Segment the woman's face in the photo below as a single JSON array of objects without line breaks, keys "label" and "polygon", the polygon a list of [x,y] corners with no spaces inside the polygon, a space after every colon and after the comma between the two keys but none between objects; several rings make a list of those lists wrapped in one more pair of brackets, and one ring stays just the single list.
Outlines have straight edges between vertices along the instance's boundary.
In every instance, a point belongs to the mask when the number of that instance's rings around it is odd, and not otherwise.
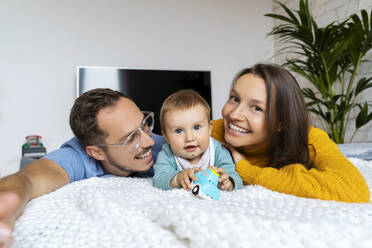
[{"label": "woman's face", "polygon": [[224,133],[225,141],[235,147],[242,147],[252,149],[260,146],[267,142],[268,136],[266,118],[266,110],[267,94],[264,80],[261,78],[252,74],[243,74],[235,83],[229,94],[229,98],[222,110],[222,114],[224,121],[225,135]]}]

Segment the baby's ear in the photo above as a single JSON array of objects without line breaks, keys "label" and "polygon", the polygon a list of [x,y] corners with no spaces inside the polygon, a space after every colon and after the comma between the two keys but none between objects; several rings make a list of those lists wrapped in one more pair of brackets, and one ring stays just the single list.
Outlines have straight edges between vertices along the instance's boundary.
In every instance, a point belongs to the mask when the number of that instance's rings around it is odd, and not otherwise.
[{"label": "baby's ear", "polygon": [[161,132],[162,136],[163,136],[167,143],[169,143],[167,137],[165,130],[162,129]]},{"label": "baby's ear", "polygon": [[211,135],[213,123],[213,120],[210,121],[209,132],[210,137]]}]

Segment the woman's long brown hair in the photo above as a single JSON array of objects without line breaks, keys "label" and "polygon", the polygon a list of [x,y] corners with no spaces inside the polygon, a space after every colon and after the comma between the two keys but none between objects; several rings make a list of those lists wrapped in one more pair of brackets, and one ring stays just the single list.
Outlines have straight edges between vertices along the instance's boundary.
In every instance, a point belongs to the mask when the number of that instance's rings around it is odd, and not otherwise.
[{"label": "woman's long brown hair", "polygon": [[290,164],[297,163],[301,164],[308,169],[312,168],[312,162],[309,155],[308,133],[310,125],[309,113],[303,97],[301,89],[297,81],[287,70],[280,66],[273,64],[257,64],[250,68],[244,69],[237,74],[233,82],[233,85],[240,76],[247,74],[252,74],[261,78],[265,81],[267,94],[266,119],[270,144],[273,150],[272,151],[269,166],[278,169]]}]

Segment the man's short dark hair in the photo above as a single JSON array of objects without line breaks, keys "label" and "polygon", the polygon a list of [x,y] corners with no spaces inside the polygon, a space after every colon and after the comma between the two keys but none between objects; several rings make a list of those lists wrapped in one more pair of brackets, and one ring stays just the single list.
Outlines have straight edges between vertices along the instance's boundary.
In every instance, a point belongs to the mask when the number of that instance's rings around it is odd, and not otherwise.
[{"label": "man's short dark hair", "polygon": [[75,136],[83,146],[96,144],[103,143],[108,134],[99,128],[97,121],[97,115],[99,111],[105,108],[115,106],[121,97],[129,98],[121,92],[106,88],[98,88],[86,92],[80,96],[76,99],[70,113],[70,126]]}]

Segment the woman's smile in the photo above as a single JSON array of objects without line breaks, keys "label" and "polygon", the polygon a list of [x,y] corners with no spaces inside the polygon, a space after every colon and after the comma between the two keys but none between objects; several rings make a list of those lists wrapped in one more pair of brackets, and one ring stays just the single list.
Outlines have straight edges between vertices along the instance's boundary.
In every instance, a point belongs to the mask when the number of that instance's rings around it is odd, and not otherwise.
[{"label": "woman's smile", "polygon": [[229,123],[228,128],[229,126],[229,131],[232,132],[233,136],[236,132],[237,134],[237,135],[241,136],[242,135],[248,134],[250,131],[246,129],[244,129],[238,126],[231,123]]}]

